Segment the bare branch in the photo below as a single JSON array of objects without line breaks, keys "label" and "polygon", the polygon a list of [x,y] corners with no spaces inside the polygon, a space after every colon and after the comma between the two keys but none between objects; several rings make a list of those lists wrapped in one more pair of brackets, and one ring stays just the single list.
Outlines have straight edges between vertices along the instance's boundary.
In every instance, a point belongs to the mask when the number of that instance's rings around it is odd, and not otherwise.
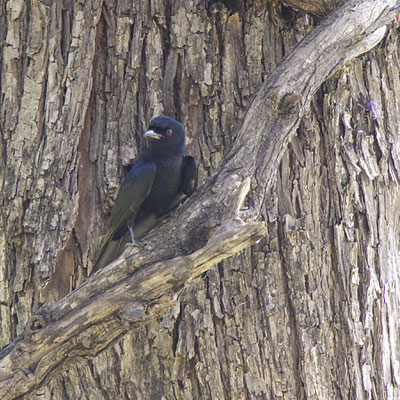
[{"label": "bare branch", "polygon": [[266,233],[263,222],[241,222],[241,209],[244,199],[251,186],[252,190],[253,221],[257,221],[266,191],[272,183],[281,158],[315,92],[328,76],[353,58],[377,45],[387,31],[384,25],[391,20],[395,9],[399,7],[400,0],[357,0],[347,2],[316,28],[283,60],[259,91],[247,112],[229,156],[218,170],[174,216],[148,235],[146,248],[129,248],[121,258],[89,278],[76,290],[57,302],[41,309],[31,319],[24,333],[0,351],[0,399],[21,398],[37,389],[59,370],[76,361],[93,357],[127,332],[130,327],[162,314],[185,284],[221,260],[253,244]]},{"label": "bare branch", "polygon": [[294,9],[303,11],[307,13],[313,14],[320,17],[325,16],[330,12],[336,8],[340,3],[343,3],[343,0],[284,0],[283,3],[287,4],[294,8]]},{"label": "bare branch", "polygon": [[[173,294],[178,292],[186,283],[206,271],[214,264],[253,244],[265,235],[266,229],[262,222],[253,224],[234,224],[221,227],[213,227],[210,239],[205,246],[189,255],[155,263],[141,269],[136,262],[135,252],[129,256],[129,260],[119,259],[84,282],[80,288],[51,306],[42,308],[29,322],[23,335],[0,352],[0,398],[11,399],[28,394],[40,387],[54,372],[55,368],[65,367],[73,362],[93,357],[120,337],[136,324],[160,316],[171,304]],[[134,261],[135,265],[126,266]],[[126,274],[128,268],[131,274]]]}]

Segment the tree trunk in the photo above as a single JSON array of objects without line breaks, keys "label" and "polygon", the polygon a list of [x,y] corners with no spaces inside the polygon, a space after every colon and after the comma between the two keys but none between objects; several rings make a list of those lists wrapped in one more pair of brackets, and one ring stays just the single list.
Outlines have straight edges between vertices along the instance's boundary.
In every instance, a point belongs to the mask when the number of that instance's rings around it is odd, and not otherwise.
[{"label": "tree trunk", "polygon": [[[189,153],[199,161],[199,198],[221,199],[221,210],[232,204],[211,185],[223,177],[244,175],[232,162],[252,134],[260,139],[241,161],[251,178],[251,189],[244,202],[254,221],[265,220],[264,237],[257,243],[224,260],[177,291],[171,291],[168,309],[153,313],[150,322],[138,326],[91,360],[76,362],[44,384],[41,380],[25,397],[31,399],[383,399],[400,397],[399,311],[400,295],[400,170],[399,33],[394,19],[379,46],[341,67],[345,61],[370,49],[360,37],[370,37],[378,43],[385,32],[370,14],[354,16],[360,21],[346,29],[347,18],[342,20],[343,40],[338,48],[331,47],[309,64],[322,48],[318,46],[289,70],[277,66],[287,54],[286,63],[295,58],[296,44],[309,33],[303,44],[317,32],[331,36],[337,31],[322,30],[330,22],[311,19],[277,1],[152,1],[146,2],[97,0],[48,2],[9,0],[0,6],[1,73],[0,266],[1,346],[27,335],[25,327],[42,306],[50,307],[78,286],[89,274],[107,226],[108,214],[124,174],[143,145],[142,134],[151,118],[162,113],[173,116],[186,125]],[[164,253],[164,261],[184,255],[183,246],[173,239],[185,234],[182,221],[172,235],[168,224],[148,236],[151,244],[163,233],[174,243]],[[287,1],[320,17],[339,1]],[[286,78],[294,93],[275,86],[276,104],[262,90],[273,78]],[[349,30],[359,29],[361,46],[345,43]],[[268,147],[281,131],[293,132],[298,125],[297,134],[283,136],[280,148]],[[374,7],[390,12],[399,2],[377,0]],[[197,219],[213,228],[223,211]],[[305,93],[296,91],[305,69],[314,73],[304,83]],[[190,204],[178,213],[189,222]],[[100,274],[99,283],[118,278],[114,275]],[[37,371],[20,366],[21,375],[34,375]],[[197,209],[200,216],[210,203],[202,202]],[[199,247],[211,243],[207,232]],[[369,17],[372,24],[364,31],[363,21]],[[227,174],[207,179],[221,169]],[[146,262],[157,262],[149,251]],[[250,124],[260,120],[258,132]],[[110,326],[105,323],[99,327],[106,333]],[[277,161],[273,172],[266,168]]]}]

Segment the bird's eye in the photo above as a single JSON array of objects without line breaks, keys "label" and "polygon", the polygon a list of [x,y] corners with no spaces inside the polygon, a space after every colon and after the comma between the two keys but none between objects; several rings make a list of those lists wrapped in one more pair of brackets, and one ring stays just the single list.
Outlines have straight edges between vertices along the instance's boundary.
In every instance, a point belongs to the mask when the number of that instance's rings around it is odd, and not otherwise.
[{"label": "bird's eye", "polygon": [[167,129],[166,131],[166,135],[169,136],[170,136],[174,133],[173,132],[171,129]]}]

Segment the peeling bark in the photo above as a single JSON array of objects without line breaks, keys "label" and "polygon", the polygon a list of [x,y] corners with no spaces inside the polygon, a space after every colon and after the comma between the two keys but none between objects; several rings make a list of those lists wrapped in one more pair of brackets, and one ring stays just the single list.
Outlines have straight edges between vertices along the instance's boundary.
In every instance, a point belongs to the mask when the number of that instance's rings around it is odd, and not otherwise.
[{"label": "peeling bark", "polygon": [[39,388],[60,369],[64,369],[73,362],[88,358],[92,358],[123,335],[136,324],[146,322],[150,319],[159,317],[170,307],[172,302],[183,286],[207,270],[216,263],[260,240],[265,234],[264,224],[225,226],[223,230],[211,236],[206,245],[194,253],[149,265],[146,259],[137,251],[126,260],[120,260],[115,262],[103,272],[96,274],[69,295],[48,307],[42,308],[30,319],[23,334],[0,352],[0,394],[2,399],[14,399],[31,393]]},{"label": "peeling bark", "polygon": [[[277,2],[197,2],[188,10],[185,3],[152,1],[144,3],[98,1],[54,3],[9,1],[1,11],[1,91],[1,212],[2,227],[0,239],[2,344],[12,343],[3,350],[5,365],[21,372],[2,371],[2,377],[12,379],[2,389],[28,393],[48,381],[52,354],[69,372],[56,376],[41,394],[46,398],[183,398],[385,398],[398,396],[398,286],[399,154],[398,125],[398,34],[396,28],[385,29],[400,5],[395,1],[347,2],[292,49],[308,28]],[[189,133],[189,152],[199,158],[201,178],[213,175],[179,211],[146,237],[148,245],[144,250],[128,250],[122,259],[86,281],[74,292],[62,299],[83,280],[96,256],[97,239],[106,228],[107,213],[125,170],[140,149],[140,136],[151,117],[162,112],[169,113],[183,121]],[[183,285],[190,275],[175,274],[165,285],[143,278],[153,289],[139,300],[138,277],[155,270],[153,277],[184,260],[181,270],[196,264],[227,226],[239,215],[247,224],[265,218],[262,228],[265,239],[217,265],[206,274]],[[87,310],[96,329],[75,321],[66,337],[77,337],[70,342],[52,344],[54,352],[46,352],[47,333]],[[128,300],[114,291],[129,280],[135,294]],[[74,365],[79,358],[91,358],[122,334],[117,343],[88,362]],[[219,249],[220,258],[214,259],[210,250],[207,267],[228,255]],[[169,290],[181,294],[176,298],[156,296]],[[348,62],[381,42],[380,46],[363,57]]]},{"label": "peeling bark", "polygon": [[298,10],[315,15],[319,17],[323,17],[327,15],[337,7],[338,5],[343,3],[343,0],[284,0],[283,3],[288,5]]}]

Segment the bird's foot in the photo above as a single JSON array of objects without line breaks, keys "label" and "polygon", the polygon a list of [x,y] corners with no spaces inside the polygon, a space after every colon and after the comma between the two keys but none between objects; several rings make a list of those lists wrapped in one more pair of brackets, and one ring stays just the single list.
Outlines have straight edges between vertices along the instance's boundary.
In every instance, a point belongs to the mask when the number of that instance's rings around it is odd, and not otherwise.
[{"label": "bird's foot", "polygon": [[136,239],[132,241],[127,243],[126,246],[133,247],[144,247],[146,246],[146,242],[142,240],[138,240]]},{"label": "bird's foot", "polygon": [[144,245],[145,244],[141,242],[143,241],[138,241],[135,237],[134,232],[131,226],[129,225],[128,224],[128,229],[130,233],[131,238],[131,242],[129,242],[128,241],[127,246],[136,247],[143,247]]}]

